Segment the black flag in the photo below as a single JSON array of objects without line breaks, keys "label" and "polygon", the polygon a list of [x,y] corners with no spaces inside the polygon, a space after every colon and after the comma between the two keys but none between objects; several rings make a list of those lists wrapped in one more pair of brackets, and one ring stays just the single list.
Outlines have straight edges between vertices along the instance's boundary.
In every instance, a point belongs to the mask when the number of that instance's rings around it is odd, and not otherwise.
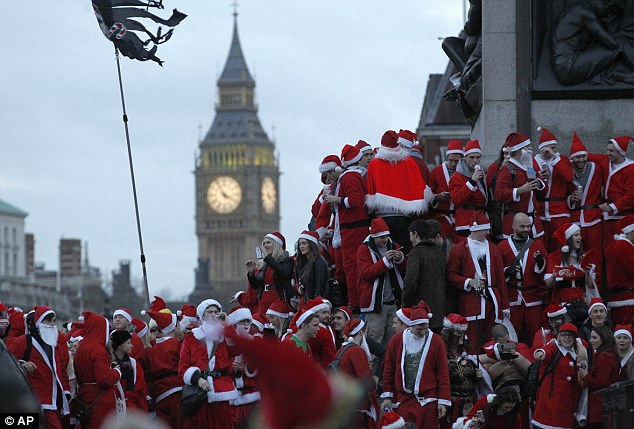
[{"label": "black flag", "polygon": [[[162,61],[155,55],[158,45],[170,39],[174,29],[170,29],[163,35],[160,25],[155,35],[142,24],[133,18],[147,18],[156,23],[171,27],[178,25],[187,15],[174,9],[170,18],[166,20],[147,11],[149,7],[163,9],[162,1],[120,0],[92,0],[93,9],[101,29],[104,34],[122,54],[130,58],[142,61],[153,60],[162,65]],[[145,40],[140,38],[137,32],[142,36]]]}]

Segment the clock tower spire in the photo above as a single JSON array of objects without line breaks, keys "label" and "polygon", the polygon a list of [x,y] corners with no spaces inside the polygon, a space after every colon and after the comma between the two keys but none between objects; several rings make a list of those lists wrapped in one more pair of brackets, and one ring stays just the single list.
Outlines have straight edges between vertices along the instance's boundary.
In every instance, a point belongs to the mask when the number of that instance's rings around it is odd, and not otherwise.
[{"label": "clock tower spire", "polygon": [[225,305],[229,297],[247,286],[245,260],[255,258],[254,249],[267,233],[279,230],[279,169],[275,155],[275,146],[262,127],[257,113],[258,107],[255,101],[255,82],[246,64],[238,33],[237,5],[234,1],[234,24],[232,41],[224,68],[217,82],[218,89],[213,122],[209,130],[199,144],[199,153],[195,164],[196,222],[196,233],[198,240],[198,265],[194,292],[189,296],[189,301],[194,304],[211,297],[223,300]]}]

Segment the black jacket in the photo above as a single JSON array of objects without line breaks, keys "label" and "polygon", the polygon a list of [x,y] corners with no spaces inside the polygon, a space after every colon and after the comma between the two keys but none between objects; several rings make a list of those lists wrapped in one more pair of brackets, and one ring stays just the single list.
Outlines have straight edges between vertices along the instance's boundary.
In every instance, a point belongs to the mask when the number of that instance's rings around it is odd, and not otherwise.
[{"label": "black jacket", "polygon": [[280,297],[282,299],[290,303],[290,299],[296,295],[295,291],[291,283],[293,277],[294,263],[292,259],[286,253],[286,257],[280,261],[275,260],[272,256],[268,255],[263,260],[268,265],[262,270],[260,270],[256,276],[247,275],[250,287],[258,291],[258,299],[260,299],[264,290],[264,280],[267,269],[272,269],[274,272],[273,276],[274,282],[274,286]]}]

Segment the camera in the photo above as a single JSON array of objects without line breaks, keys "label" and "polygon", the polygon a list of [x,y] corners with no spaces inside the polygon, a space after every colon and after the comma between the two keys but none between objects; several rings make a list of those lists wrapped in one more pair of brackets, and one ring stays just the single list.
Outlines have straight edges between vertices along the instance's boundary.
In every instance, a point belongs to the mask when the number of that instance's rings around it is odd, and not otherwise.
[{"label": "camera", "polygon": [[255,249],[256,258],[259,259],[264,259],[265,257],[264,253],[258,245]]},{"label": "camera", "polygon": [[501,360],[506,360],[517,359],[519,356],[516,351],[516,344],[512,343],[500,343],[495,346],[498,348],[498,352]]}]

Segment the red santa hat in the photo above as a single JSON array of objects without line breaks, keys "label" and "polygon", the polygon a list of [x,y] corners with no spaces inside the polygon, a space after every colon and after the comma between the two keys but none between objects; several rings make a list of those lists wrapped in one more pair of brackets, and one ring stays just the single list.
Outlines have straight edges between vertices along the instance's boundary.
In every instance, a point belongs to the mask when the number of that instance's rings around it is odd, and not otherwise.
[{"label": "red santa hat", "polygon": [[292,310],[288,303],[282,299],[278,299],[272,303],[266,311],[266,315],[272,315],[283,318],[287,318],[292,314]]},{"label": "red santa hat", "polygon": [[231,325],[235,325],[240,322],[246,320],[252,322],[253,318],[251,312],[248,308],[242,307],[233,307],[227,316],[227,322]]},{"label": "red santa hat", "polygon": [[184,303],[181,307],[181,309],[176,312],[177,316],[182,318],[183,317],[190,317],[195,319],[196,317],[196,307],[190,304]]},{"label": "red santa hat", "polygon": [[408,149],[414,146],[419,144],[418,142],[417,135],[413,132],[409,130],[400,129],[397,135],[397,142],[403,146],[408,148]]},{"label": "red santa hat", "polygon": [[217,307],[219,311],[222,311],[222,307],[221,305],[217,300],[213,299],[206,299],[201,302],[196,308],[196,313],[199,319],[202,320],[204,319],[204,313],[207,309],[209,307],[213,305],[213,306]]},{"label": "red santa hat", "polygon": [[126,308],[117,308],[113,313],[113,318],[118,315],[123,316],[130,324],[132,320],[132,314],[130,310]]},{"label": "red santa hat", "polygon": [[319,234],[315,231],[309,231],[305,230],[299,235],[299,239],[304,239],[314,243],[315,245],[319,246]]},{"label": "red santa hat", "polygon": [[541,149],[546,146],[551,145],[557,145],[558,143],[556,138],[554,134],[552,133],[547,129],[542,127],[538,127],[536,131],[541,132],[538,148]]},{"label": "red santa hat", "polygon": [[619,136],[611,139],[610,139],[609,143],[613,144],[616,150],[620,153],[625,156],[628,148],[629,143],[633,140],[631,136]]},{"label": "red santa hat", "polygon": [[331,306],[329,302],[330,301],[326,302],[323,298],[319,297],[315,297],[314,299],[309,299],[304,308],[315,313],[317,313],[320,311],[326,310],[330,310]]},{"label": "red santa hat", "polygon": [[472,153],[476,153],[481,154],[481,148],[478,140],[476,139],[474,140],[469,140],[466,145],[464,149],[464,155],[466,156]]},{"label": "red santa hat", "polygon": [[548,318],[553,318],[567,314],[567,309],[564,307],[560,305],[554,304],[549,304],[544,310]]},{"label": "red santa hat", "polygon": [[78,342],[82,340],[85,336],[85,329],[83,328],[73,328],[68,332],[67,342]]},{"label": "red santa hat", "polygon": [[11,337],[18,337],[25,334],[25,330],[25,319],[24,321],[25,313],[21,308],[17,307],[12,307],[7,310],[11,329],[9,333]]},{"label": "red santa hat", "polygon": [[273,325],[270,325],[269,321],[264,318],[261,314],[257,313],[252,315],[252,324],[257,328],[260,333],[264,332],[264,329],[267,328],[273,329]]},{"label": "red santa hat", "polygon": [[572,323],[569,322],[562,324],[560,328],[559,327],[559,332],[572,332],[577,338],[578,336],[578,328]]},{"label": "red santa hat", "polygon": [[446,316],[443,320],[443,328],[454,330],[466,331],[468,326],[468,320],[463,316],[455,313],[451,313]]},{"label": "red santa hat", "polygon": [[340,158],[336,155],[327,155],[322,161],[319,167],[319,172],[323,174],[329,171],[333,171],[340,172],[342,171],[341,162]]},{"label": "red santa hat", "polygon": [[517,151],[531,144],[530,137],[522,133],[518,132],[511,132],[507,137],[505,141],[504,147],[509,149],[512,153],[513,152]]},{"label": "red santa hat", "polygon": [[162,298],[158,296],[154,296],[154,299],[151,304],[150,309],[151,311],[155,311],[157,312],[168,308],[165,302]]},{"label": "red santa hat", "polygon": [[365,323],[362,320],[358,319],[350,319],[344,326],[344,334],[346,338],[348,338],[352,337],[357,334],[365,327]]},{"label": "red santa hat", "polygon": [[[258,387],[261,393],[262,426],[270,429],[343,427],[342,416],[352,416],[362,394],[360,385],[343,377],[328,375],[311,360],[311,358],[294,347],[285,347],[274,341],[257,341],[239,336],[230,329],[225,329],[226,336],[234,342],[237,352],[243,354],[245,358],[258,372]],[[306,407],[306,404],[319,404],[319,406]],[[284,380],[284,388],[280,388],[280,380]]]},{"label": "red santa hat", "polygon": [[6,311],[7,309],[6,303],[5,305],[4,303],[0,301],[0,311]]},{"label": "red santa hat", "polygon": [[347,144],[343,147],[341,154],[341,160],[344,167],[347,167],[356,163],[360,160],[363,155],[357,147]]},{"label": "red santa hat", "polygon": [[627,215],[622,218],[618,221],[617,226],[624,234],[627,234],[633,231],[634,231],[634,215]]},{"label": "red santa hat", "polygon": [[393,411],[389,411],[384,413],[381,418],[379,426],[379,429],[400,429],[404,428],[406,424],[404,420],[400,415]]},{"label": "red santa hat", "polygon": [[144,315],[148,315],[151,319],[155,321],[159,330],[164,334],[168,334],[174,330],[176,326],[177,321],[177,317],[175,314],[167,313],[159,311],[153,311],[142,311],[141,314]]},{"label": "red santa hat", "polygon": [[301,309],[293,318],[290,323],[289,326],[293,326],[298,329],[307,319],[310,315],[316,314],[315,312],[311,310]]},{"label": "red santa hat", "polygon": [[479,210],[476,214],[475,218],[472,223],[469,230],[474,231],[491,230],[491,225],[489,219],[485,212]]},{"label": "red santa hat", "polygon": [[148,326],[145,322],[140,319],[136,318],[133,318],[131,323],[135,328],[135,332],[139,337],[143,337],[148,331]]},{"label": "red santa hat", "polygon": [[54,309],[53,311],[50,307],[44,306],[38,306],[34,307],[34,309],[35,313],[34,318],[35,326],[39,328],[39,327],[41,323],[45,318],[51,314],[55,314]]},{"label": "red santa hat", "polygon": [[350,308],[346,306],[340,306],[334,311],[341,311],[344,315],[345,319],[348,321],[352,319],[352,312]]},{"label": "red santa hat", "polygon": [[366,142],[363,140],[359,140],[357,144],[355,146],[363,153],[361,154],[371,153],[373,149],[372,149],[371,145]]},{"label": "red santa hat", "polygon": [[433,316],[428,305],[425,301],[421,300],[417,305],[412,308],[411,319],[410,326],[413,326],[421,324],[429,323],[429,318]]},{"label": "red santa hat", "polygon": [[387,130],[383,135],[381,139],[381,145],[383,148],[392,149],[399,149],[398,134],[393,130]]},{"label": "red santa hat", "polygon": [[277,243],[281,246],[283,250],[286,250],[286,246],[285,237],[279,232],[272,232],[268,234],[266,234],[265,238],[269,238]]},{"label": "red santa hat", "polygon": [[629,337],[632,342],[633,337],[632,334],[632,325],[628,324],[628,325],[617,324],[613,335],[615,337],[619,335],[625,335]]},{"label": "red santa hat", "polygon": [[451,139],[448,143],[446,153],[446,155],[453,154],[457,154],[464,155],[464,151],[462,145],[462,140],[458,140]]},{"label": "red santa hat", "polygon": [[86,310],[82,315],[85,322],[85,329],[86,333],[83,337],[90,336],[92,340],[103,341],[101,344],[107,346],[109,340],[110,326],[108,319],[100,315]]},{"label": "red santa hat", "polygon": [[397,309],[396,315],[405,325],[410,326],[411,326],[411,322],[412,308],[406,307],[407,308],[402,308],[398,310]]},{"label": "red santa hat", "polygon": [[553,234],[553,236],[561,246],[561,251],[565,253],[569,252],[569,247],[567,244],[568,239],[573,236],[576,232],[580,231],[580,227],[577,224],[567,223],[560,226]]},{"label": "red santa hat", "polygon": [[603,307],[606,312],[607,312],[607,308],[606,306],[600,298],[592,298],[588,309],[588,315],[590,315],[594,307]]},{"label": "red santa hat", "polygon": [[586,155],[588,154],[587,150],[584,144],[577,134],[576,131],[573,131],[573,137],[571,145],[570,154],[570,159],[571,159],[577,156]]},{"label": "red santa hat", "polygon": [[370,236],[373,238],[382,237],[380,236],[390,235],[389,227],[387,225],[385,221],[382,217],[378,217],[373,219],[371,223],[370,232]]}]

